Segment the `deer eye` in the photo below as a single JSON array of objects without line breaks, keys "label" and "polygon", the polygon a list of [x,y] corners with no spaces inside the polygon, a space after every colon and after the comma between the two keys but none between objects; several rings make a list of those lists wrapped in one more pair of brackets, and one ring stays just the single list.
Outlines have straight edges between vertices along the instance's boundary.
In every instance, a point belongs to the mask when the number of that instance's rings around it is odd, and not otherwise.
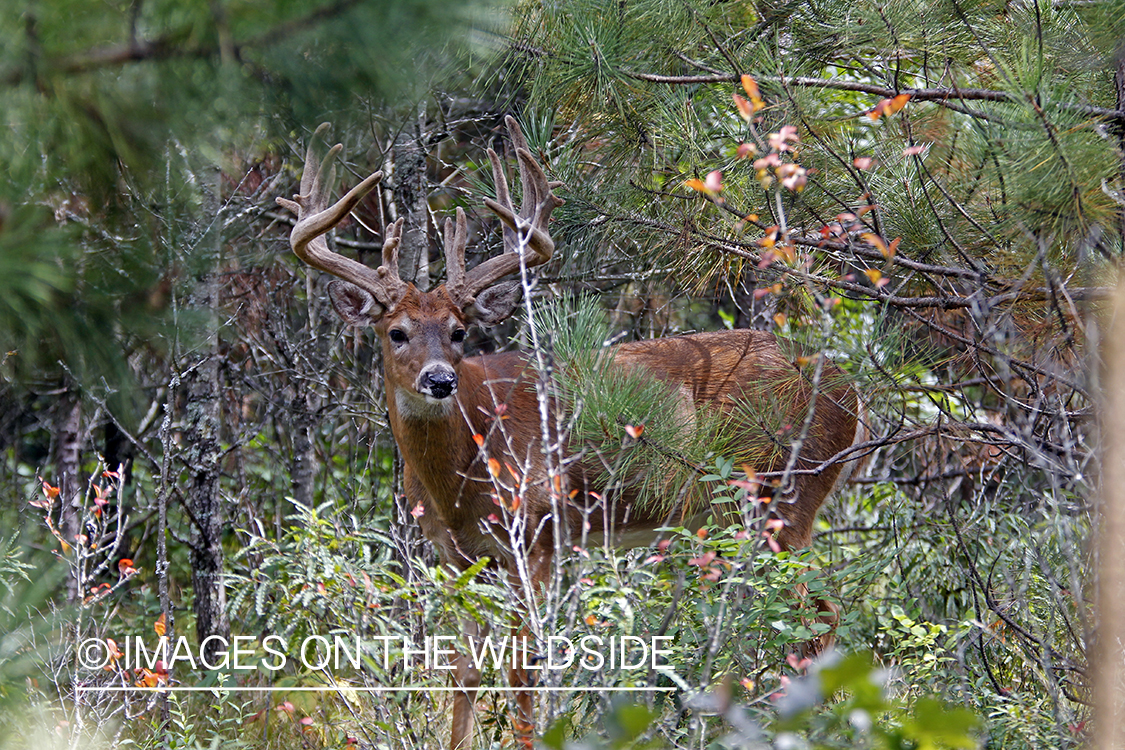
[{"label": "deer eye", "polygon": [[454,343],[460,343],[464,341],[466,337],[466,329],[456,329],[451,333],[451,338]]},{"label": "deer eye", "polygon": [[400,344],[408,342],[408,337],[404,331],[400,329],[392,329],[389,333],[389,337],[392,342]]}]

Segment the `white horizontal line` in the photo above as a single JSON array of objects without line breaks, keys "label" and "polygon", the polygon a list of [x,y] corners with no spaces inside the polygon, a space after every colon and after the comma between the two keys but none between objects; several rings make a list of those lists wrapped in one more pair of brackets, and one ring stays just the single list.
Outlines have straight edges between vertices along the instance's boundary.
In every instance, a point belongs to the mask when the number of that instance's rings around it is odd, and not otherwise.
[{"label": "white horizontal line", "polygon": [[546,687],[542,686],[524,687],[493,686],[472,688],[415,686],[395,687],[305,686],[291,687],[224,687],[220,686],[208,687],[186,686],[145,687],[119,686],[77,686],[76,691],[81,692],[206,692],[216,691],[239,692],[329,692],[345,691],[379,693],[406,692],[591,692],[674,692],[676,687]]}]

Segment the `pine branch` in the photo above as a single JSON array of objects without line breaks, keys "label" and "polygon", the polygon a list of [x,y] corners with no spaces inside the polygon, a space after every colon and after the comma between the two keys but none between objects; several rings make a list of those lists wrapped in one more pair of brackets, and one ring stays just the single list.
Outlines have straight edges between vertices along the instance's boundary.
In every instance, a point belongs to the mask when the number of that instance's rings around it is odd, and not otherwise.
[{"label": "pine branch", "polygon": [[[235,45],[231,40],[213,44],[180,46],[175,42],[188,34],[180,30],[169,32],[155,39],[139,40],[131,29],[129,40],[122,44],[113,44],[80,53],[46,61],[41,68],[69,75],[78,75],[135,62],[161,61],[179,58],[208,59],[225,55],[239,60],[241,50],[269,46],[308,29],[316,23],[338,16],[358,4],[359,0],[340,0],[335,3],[316,10],[302,17],[281,23],[254,38]],[[22,67],[0,74],[0,82],[9,86],[19,85],[32,77],[36,69]]]},{"label": "pine branch", "polygon": [[[1020,104],[1025,100],[1011,93],[984,89],[934,88],[915,89],[911,88],[896,89],[858,82],[804,77],[758,76],[756,80],[800,87],[822,88],[860,92],[891,99],[900,94],[909,94],[912,100],[944,103],[950,100],[973,101],[989,101]],[[674,76],[623,70],[624,75],[637,80],[675,85],[693,85],[719,83],[740,83],[741,76],[736,74]],[[1125,110],[1070,103],[1059,103],[1060,108],[1098,117],[1125,122]],[[1029,95],[1026,100],[1035,103]]]}]

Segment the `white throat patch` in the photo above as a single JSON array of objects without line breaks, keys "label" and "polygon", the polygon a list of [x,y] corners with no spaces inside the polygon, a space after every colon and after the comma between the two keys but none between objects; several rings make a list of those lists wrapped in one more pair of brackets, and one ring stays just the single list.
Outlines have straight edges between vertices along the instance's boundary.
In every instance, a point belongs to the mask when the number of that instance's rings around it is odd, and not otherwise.
[{"label": "white throat patch", "polygon": [[405,419],[420,420],[433,420],[444,419],[454,410],[455,394],[443,399],[437,399],[431,396],[420,394],[399,386],[395,391],[395,397],[396,407],[400,416]]}]

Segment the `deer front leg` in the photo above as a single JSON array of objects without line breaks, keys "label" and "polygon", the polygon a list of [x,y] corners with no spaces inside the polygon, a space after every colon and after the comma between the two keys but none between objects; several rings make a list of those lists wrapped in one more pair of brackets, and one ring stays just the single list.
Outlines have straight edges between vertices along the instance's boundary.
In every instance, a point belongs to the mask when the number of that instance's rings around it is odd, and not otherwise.
[{"label": "deer front leg", "polygon": [[[527,646],[531,641],[531,631],[528,625],[527,610],[535,607],[547,580],[553,556],[553,540],[546,533],[532,547],[528,554],[526,572],[522,575],[513,569],[510,574],[510,584],[517,595],[517,607],[512,624],[513,647],[520,643],[520,648],[509,672],[509,685],[513,688],[529,688],[535,686],[534,672],[525,668],[532,657]],[[514,719],[514,731],[516,746],[522,750],[533,750],[535,725],[534,719],[535,691],[516,689],[515,694],[516,709]]]},{"label": "deer front leg", "polygon": [[466,618],[461,625],[464,641],[463,648],[469,650],[469,655],[460,649],[454,659],[453,679],[456,687],[466,689],[454,692],[454,699],[450,746],[454,750],[468,750],[472,744],[475,704],[481,680],[481,671],[476,668],[471,653],[479,653],[480,646],[475,641],[487,635],[487,628],[471,618]]},{"label": "deer front leg", "polygon": [[[513,726],[516,745],[521,750],[532,750],[534,743],[534,690],[516,690],[515,695],[516,707]],[[509,672],[509,685],[514,688],[533,687],[535,682],[534,675],[523,666],[530,657],[525,639],[529,637],[530,631],[525,622],[518,619],[512,626],[513,643],[523,645]]]}]

